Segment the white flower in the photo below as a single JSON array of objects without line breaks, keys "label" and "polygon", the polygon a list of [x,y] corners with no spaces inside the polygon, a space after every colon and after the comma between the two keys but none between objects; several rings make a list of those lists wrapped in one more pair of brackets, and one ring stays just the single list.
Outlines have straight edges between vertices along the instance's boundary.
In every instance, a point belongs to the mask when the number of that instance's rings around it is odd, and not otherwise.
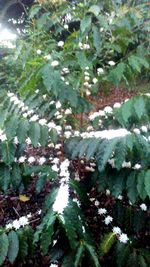
[{"label": "white flower", "polygon": [[91,95],[91,92],[88,90],[86,90],[86,94],[87,96]]},{"label": "white flower", "polygon": [[57,101],[56,104],[56,109],[62,108],[60,107],[62,106],[60,102],[61,101]]},{"label": "white flower", "polygon": [[28,216],[27,217],[28,219],[32,217],[32,214],[30,213],[26,215]]},{"label": "white flower", "polygon": [[138,128],[134,128],[133,131],[134,133],[139,134],[140,134],[140,130]]},{"label": "white flower", "polygon": [[110,190],[108,189],[106,189],[106,195],[110,195]]},{"label": "white flower", "polygon": [[39,49],[35,52],[39,55],[41,55],[42,51]]},{"label": "white flower", "polygon": [[45,157],[41,157],[38,161],[39,163],[39,165],[43,165],[46,161],[46,158]]},{"label": "white flower", "polygon": [[95,85],[98,81],[98,79],[97,78],[93,78],[93,80],[92,80]]},{"label": "white flower", "polygon": [[105,217],[104,222],[107,226],[109,224],[113,221],[113,218],[112,217],[108,215],[109,216]]},{"label": "white flower", "polygon": [[19,229],[21,225],[20,224],[19,220],[14,220],[12,224],[13,228],[15,228],[17,231]]},{"label": "white flower", "polygon": [[146,211],[147,211],[147,207],[146,204],[142,203],[140,206],[141,210]]},{"label": "white flower", "polygon": [[59,213],[59,214],[63,214],[64,209],[67,207],[69,198],[69,186],[67,185],[61,184],[57,195],[56,198],[56,199],[53,205],[53,211]]},{"label": "white flower", "polygon": [[90,76],[89,72],[85,71],[84,74],[86,76]]},{"label": "white flower", "polygon": [[35,163],[35,157],[31,156],[28,158],[28,161],[31,165],[34,161]]},{"label": "white flower", "polygon": [[11,223],[7,223],[9,224],[5,224],[7,225],[5,226],[7,230],[9,230],[13,228],[13,225]]},{"label": "white flower", "polygon": [[26,143],[29,145],[32,143],[30,138],[29,137],[26,139]]},{"label": "white flower", "polygon": [[19,220],[20,226],[23,226],[24,228],[24,226],[29,224],[28,218],[24,216],[20,217]]},{"label": "white flower", "polygon": [[95,120],[94,119],[99,116],[99,112],[95,112],[89,116],[90,121],[91,120]]},{"label": "white flower", "polygon": [[92,167],[87,166],[86,165],[85,170],[93,172],[96,170]]},{"label": "white flower", "polygon": [[67,139],[71,137],[72,134],[71,131],[66,131],[65,130],[64,135]]},{"label": "white flower", "polygon": [[140,169],[141,169],[141,165],[139,164],[135,164],[135,166],[133,168],[137,170]]},{"label": "white flower", "polygon": [[142,132],[145,132],[145,134],[148,130],[146,126],[142,126],[141,128]]},{"label": "white flower", "polygon": [[40,215],[41,215],[42,211],[43,210],[38,210],[37,214]]},{"label": "white flower", "polygon": [[112,113],[113,110],[112,109],[110,106],[106,106],[104,109],[105,112],[108,113]]},{"label": "white flower", "polygon": [[24,113],[22,115],[25,119],[26,117],[27,119],[28,113]]},{"label": "white flower", "polygon": [[117,234],[118,235],[122,234],[121,233],[121,229],[118,227],[113,227],[113,233]]},{"label": "white flower", "polygon": [[0,134],[0,139],[2,142],[7,140],[7,138],[6,134],[2,134],[1,136]]},{"label": "white flower", "polygon": [[120,108],[121,106],[121,104],[119,103],[115,103],[113,106],[113,108]]},{"label": "white flower", "polygon": [[83,44],[83,49],[85,50],[89,50],[90,49],[90,45],[88,44]]},{"label": "white flower", "polygon": [[58,267],[58,265],[56,264],[51,264],[50,267]]},{"label": "white flower", "polygon": [[26,157],[25,156],[21,156],[18,160],[19,163],[24,163],[26,159]]},{"label": "white flower", "polygon": [[69,28],[68,24],[65,24],[64,27],[64,29],[68,30]]},{"label": "white flower", "polygon": [[63,47],[64,46],[64,42],[63,41],[59,41],[57,45],[59,46],[57,47]]},{"label": "white flower", "polygon": [[33,115],[30,119],[29,121],[33,121],[34,122],[38,120],[39,119],[38,115]]},{"label": "white flower", "polygon": [[58,164],[60,160],[58,159],[60,158],[55,158],[51,161],[53,162],[51,163]]},{"label": "white flower", "polygon": [[115,64],[115,62],[114,61],[110,61],[107,63],[111,66],[114,66]]},{"label": "white flower", "polygon": [[59,65],[59,62],[56,60],[55,60],[51,62],[51,66],[54,67]]},{"label": "white flower", "polygon": [[73,113],[72,112],[71,108],[69,108],[65,110],[65,115],[69,115]]},{"label": "white flower", "polygon": [[102,68],[98,68],[97,71],[98,75],[103,74],[104,73],[104,69]]},{"label": "white flower", "polygon": [[59,171],[59,167],[58,169],[57,165],[54,164],[51,168],[53,171],[58,172]]},{"label": "white flower", "polygon": [[122,168],[131,168],[131,162],[126,162],[125,160],[122,164]]},{"label": "white flower", "polygon": [[14,93],[9,92],[8,91],[7,96],[10,97],[14,96]]},{"label": "white flower", "polygon": [[106,212],[108,211],[104,208],[100,208],[99,210],[98,208],[98,214],[101,215],[108,213]]},{"label": "white flower", "polygon": [[44,55],[44,59],[49,60],[51,59],[51,55],[49,54],[45,56]]},{"label": "white flower", "polygon": [[120,194],[118,197],[118,200],[122,200],[123,198],[122,194],[121,196]]},{"label": "white flower", "polygon": [[100,203],[97,199],[94,204],[96,205],[94,206],[99,206]]},{"label": "white flower", "polygon": [[39,122],[40,126],[41,124],[42,126],[47,124],[47,120],[45,119],[40,119]]},{"label": "white flower", "polygon": [[129,239],[127,235],[127,234],[122,233],[119,237],[119,239],[118,237],[119,241],[125,244],[127,243]]}]

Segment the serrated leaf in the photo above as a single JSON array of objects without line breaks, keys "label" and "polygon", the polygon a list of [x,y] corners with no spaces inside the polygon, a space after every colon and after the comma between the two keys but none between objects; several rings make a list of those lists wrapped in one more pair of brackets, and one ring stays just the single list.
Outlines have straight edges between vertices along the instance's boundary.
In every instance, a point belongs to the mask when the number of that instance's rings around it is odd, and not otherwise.
[{"label": "serrated leaf", "polygon": [[0,265],[2,265],[5,260],[6,257],[8,252],[8,247],[9,245],[8,236],[4,233],[0,235]]},{"label": "serrated leaf", "polygon": [[8,238],[9,242],[8,253],[8,257],[9,261],[13,264],[18,254],[19,250],[19,241],[17,233],[15,231],[11,231],[10,233],[9,231]]}]

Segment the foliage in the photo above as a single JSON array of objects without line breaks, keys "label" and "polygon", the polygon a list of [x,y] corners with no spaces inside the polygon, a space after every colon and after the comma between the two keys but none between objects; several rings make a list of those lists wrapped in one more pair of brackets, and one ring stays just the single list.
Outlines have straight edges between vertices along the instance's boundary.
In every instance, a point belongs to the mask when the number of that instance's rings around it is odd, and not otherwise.
[{"label": "foliage", "polygon": [[[130,5],[118,0],[118,5],[113,1],[95,1],[71,3],[57,1],[50,4],[46,1],[38,1],[30,10],[28,26],[25,30],[24,34],[17,42],[14,57],[15,74],[8,78],[8,73],[4,71],[4,77],[1,81],[0,104],[0,154],[1,158],[0,167],[0,189],[6,196],[11,189],[17,194],[21,194],[36,180],[35,189],[38,197],[45,186],[47,190],[41,213],[35,212],[38,217],[36,226],[32,230],[32,215],[22,217],[17,220],[9,222],[0,229],[0,265],[4,265],[8,260],[11,264],[25,261],[28,257],[34,258],[36,250],[48,257],[49,263],[70,267],[91,266],[98,267],[108,263],[105,258],[108,254],[114,261],[115,266],[123,267],[130,266],[150,266],[148,237],[150,233],[148,208],[150,201],[150,185],[149,181],[150,149],[149,125],[150,121],[150,95],[143,95],[137,96],[112,109],[108,107],[96,114],[95,118],[86,123],[92,127],[91,133],[85,129],[82,121],[83,113],[87,115],[92,107],[88,100],[88,94],[96,94],[101,87],[109,84],[117,86],[124,80],[127,85],[138,77],[139,73],[144,76],[148,74],[149,68],[149,57],[146,51],[149,47],[149,41],[147,35],[149,29],[147,21],[149,12],[146,4]],[[95,236],[92,226],[100,222],[99,235]],[[36,151],[38,160],[27,155],[29,150]],[[38,152],[49,150],[47,158],[39,157]],[[3,59],[5,64],[10,67],[11,57]],[[93,192],[102,200],[102,204],[94,197],[93,203]],[[89,220],[89,208],[93,213]],[[6,77],[9,81],[4,87]],[[77,118],[81,115],[81,121]]]}]

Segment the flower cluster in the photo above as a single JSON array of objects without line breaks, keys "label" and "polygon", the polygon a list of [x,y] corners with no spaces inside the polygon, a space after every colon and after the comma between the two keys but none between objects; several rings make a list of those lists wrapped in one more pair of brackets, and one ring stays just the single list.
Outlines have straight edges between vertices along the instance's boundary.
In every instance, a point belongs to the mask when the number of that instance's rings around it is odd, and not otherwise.
[{"label": "flower cluster", "polygon": [[[96,200],[92,198],[92,199],[89,200],[93,201],[95,200],[94,205],[95,203],[95,205],[98,209],[98,213],[99,215],[104,217],[103,223],[104,221],[105,225],[108,225],[112,223],[113,221],[113,217],[109,215],[107,215],[107,210],[104,208],[99,208],[99,204],[100,204],[98,200]],[[112,228],[112,231],[117,237],[120,242],[126,244],[129,240],[128,236],[126,235],[128,234],[123,233],[119,227],[117,226],[116,226]]]},{"label": "flower cluster", "polygon": [[61,163],[59,169],[58,166],[58,161],[56,160],[52,161],[54,162],[54,166],[53,164],[52,169],[58,172],[59,170],[59,175],[61,179],[60,182],[60,186],[57,194],[56,199],[53,205],[53,211],[57,212],[59,214],[63,214],[64,209],[67,207],[69,199],[69,186],[68,184],[70,176],[69,170],[68,170],[70,163],[68,159],[66,159],[62,162]]}]

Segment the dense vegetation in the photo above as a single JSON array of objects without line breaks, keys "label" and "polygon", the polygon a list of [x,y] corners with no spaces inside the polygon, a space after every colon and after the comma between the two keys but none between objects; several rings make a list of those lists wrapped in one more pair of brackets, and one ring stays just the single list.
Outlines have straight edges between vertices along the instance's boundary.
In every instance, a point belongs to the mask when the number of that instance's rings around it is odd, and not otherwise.
[{"label": "dense vegetation", "polygon": [[71,2],[39,0],[30,10],[27,26],[16,42],[16,48],[12,50],[7,49],[6,56],[2,60],[3,66],[1,73],[0,110],[1,114],[0,121],[0,187],[1,193],[5,199],[13,192],[20,202],[30,203],[29,191],[35,197],[36,201],[35,209],[25,211],[20,215],[16,208],[14,217],[4,219],[0,229],[0,266],[7,266],[13,265],[18,266],[39,266],[38,257],[46,257],[48,263],[42,266],[59,266],[66,267],[91,266],[141,267],[150,266],[150,222],[149,218],[150,196],[150,94],[141,94],[121,103],[115,103],[113,107],[107,106],[104,110],[92,111],[95,106],[88,100],[103,90],[108,93],[111,87],[118,87],[123,84],[129,89],[140,80],[148,83],[150,42],[149,35],[149,4],[131,1],[84,1]]}]

